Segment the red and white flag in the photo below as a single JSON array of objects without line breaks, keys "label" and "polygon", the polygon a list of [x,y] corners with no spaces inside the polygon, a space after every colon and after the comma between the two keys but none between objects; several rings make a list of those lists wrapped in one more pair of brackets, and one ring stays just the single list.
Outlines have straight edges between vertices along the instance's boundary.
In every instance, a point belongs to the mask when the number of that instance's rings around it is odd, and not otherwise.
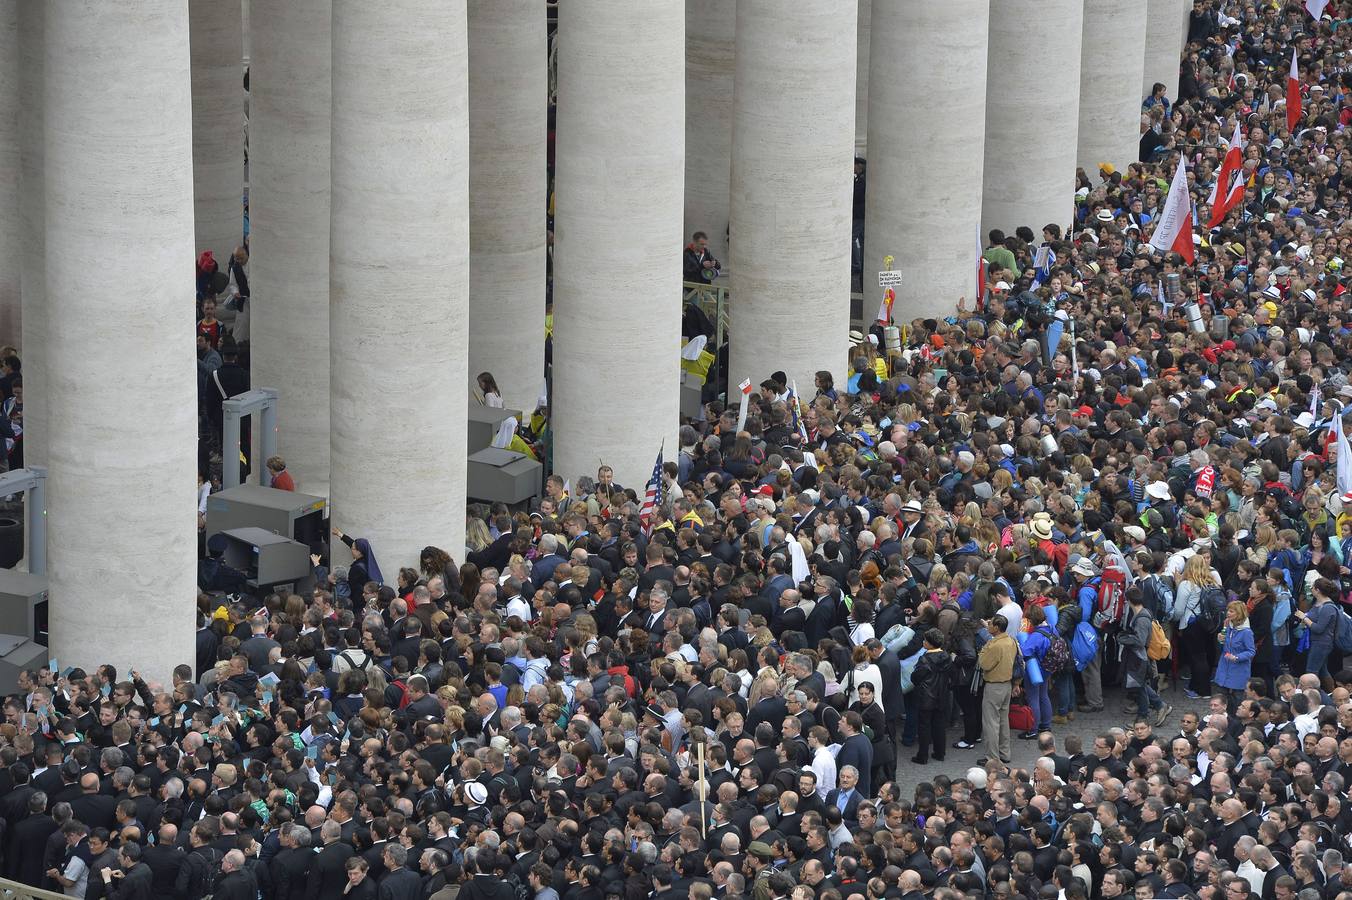
[{"label": "red and white flag", "polygon": [[978,311],[984,309],[986,298],[986,287],[987,275],[986,262],[983,257],[980,230],[978,225],[976,240],[976,252],[977,270],[975,307]]},{"label": "red and white flag", "polygon": [[1188,186],[1185,157],[1180,153],[1177,169],[1169,190],[1164,208],[1150,239],[1150,246],[1161,255],[1176,251],[1191,265],[1194,261],[1192,202]]},{"label": "red and white flag", "polygon": [[1216,228],[1233,206],[1236,199],[1243,194],[1242,177],[1233,186],[1239,188],[1238,196],[1232,186],[1232,178],[1239,176],[1243,162],[1244,140],[1240,122],[1237,121],[1232,139],[1223,161],[1221,169],[1208,201],[1212,212],[1207,228]]},{"label": "red and white flag", "polygon": [[1286,111],[1286,120],[1288,131],[1294,136],[1301,117],[1302,110],[1297,55],[1297,51],[1293,47],[1290,71],[1287,82]]}]

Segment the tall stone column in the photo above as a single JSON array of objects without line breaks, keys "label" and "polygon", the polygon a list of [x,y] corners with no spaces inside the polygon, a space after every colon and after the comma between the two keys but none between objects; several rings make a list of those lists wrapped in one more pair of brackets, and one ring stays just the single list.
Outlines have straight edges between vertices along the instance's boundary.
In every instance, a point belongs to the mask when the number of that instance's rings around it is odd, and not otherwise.
[{"label": "tall stone column", "polygon": [[892,255],[903,278],[893,309],[894,322],[951,314],[960,297],[974,298],[980,221],[987,81],[986,56],[990,0],[948,0],[944,4],[877,3],[872,9],[870,66],[868,188],[864,251],[865,319],[875,316],[880,290],[870,276],[882,267],[883,256]]},{"label": "tall stone column", "polygon": [[189,7],[192,72],[193,155],[196,250],[211,250],[224,272],[231,252],[242,244],[243,226],[242,200],[244,159],[244,130],[242,76],[243,35],[240,3],[235,0],[191,0]]},{"label": "tall stone column", "polygon": [[0,259],[5,261],[0,267],[0,341],[17,344],[20,339],[22,231],[22,208],[19,191],[21,163],[20,142],[20,54],[18,0],[0,0]]},{"label": "tall stone column", "polygon": [[[1011,233],[1017,226],[1028,225],[1040,239],[1041,229],[1048,223],[1068,224],[1072,213],[1078,135],[1079,85],[1084,0],[998,0],[991,2],[986,107],[986,144],[983,197],[983,229],[999,228]],[[952,60],[949,71],[966,64],[968,60]]]},{"label": "tall stone column", "polygon": [[732,282],[729,384],[734,387],[748,377],[756,384],[780,369],[811,395],[814,372],[827,369],[843,382],[849,326],[850,258],[854,130],[851,98],[856,75],[856,26],[854,5],[824,0],[808,0],[788,5],[772,0],[738,0],[732,184]]},{"label": "tall stone column", "polygon": [[[1171,102],[1177,100],[1180,64],[1180,54],[1186,35],[1185,24],[1187,16],[1180,17],[1180,8],[1185,4],[1177,0],[1145,0],[1146,28],[1142,85],[1142,98],[1149,96],[1154,83],[1163,83],[1166,87],[1166,95]],[[1192,0],[1184,0],[1189,8]]]},{"label": "tall stone column", "polygon": [[18,0],[20,104],[19,108],[21,253],[18,257],[22,303],[20,352],[23,363],[24,399],[24,455],[26,464],[47,465],[47,352],[46,345],[48,314],[46,298],[45,246],[44,127],[44,77],[46,0]]},{"label": "tall stone column", "polygon": [[368,539],[389,568],[416,564],[421,548],[432,543],[460,557],[464,543],[469,293],[469,109],[465,5],[438,0],[335,0],[333,7],[332,206],[331,272],[332,304],[332,507],[335,526]]},{"label": "tall stone column", "polygon": [[546,16],[534,0],[469,0],[468,9],[470,159],[469,164],[469,378],[472,385],[479,372],[492,371],[508,408],[534,409],[544,377],[547,172],[546,158],[548,86]]},{"label": "tall stone column", "polygon": [[1144,52],[1146,32],[1146,7],[1139,3],[1123,3],[1118,0],[1084,0],[1083,40],[1081,54],[1079,122],[1077,163],[1092,179],[1096,179],[1098,164],[1108,162],[1121,170],[1136,159],[1139,151],[1141,98],[1135,87],[1144,68]]},{"label": "tall stone column", "polygon": [[[679,367],[685,111],[684,85],[685,13],[682,0],[570,0],[559,8],[558,106],[556,136],[554,306],[552,426],[554,435],[553,471],[568,479],[594,474],[600,461],[613,467],[618,483],[643,489],[664,438],[668,458],[675,456],[679,409]],[[606,386],[623,385],[623,395],[607,399]]]},{"label": "tall stone column", "polygon": [[858,0],[855,99],[855,154],[861,156],[867,156],[868,102],[868,88],[870,76],[870,69],[872,0]]},{"label": "tall stone column", "polygon": [[[78,329],[63,328],[50,335],[49,570],[51,655],[66,664],[91,668],[106,661],[168,683],[174,665],[194,662],[196,551],[193,503],[184,501],[194,485],[196,433],[195,359],[192,341],[193,209],[189,23],[186,3],[109,4],[90,1],[46,5],[45,103],[46,297],[52,323],[100,322],[98,341]],[[108,285],[130,301],[108,315]]]},{"label": "tall stone column", "polygon": [[[251,0],[250,237],[250,351],[252,386],[278,388],[278,448],[303,493],[328,495],[330,439],[329,284],[331,65],[331,0]],[[254,460],[255,470],[265,461]]]},{"label": "tall stone column", "polygon": [[707,233],[710,252],[726,266],[728,262],[729,186],[731,159],[734,72],[735,3],[726,0],[688,0],[686,7],[686,61],[685,78],[686,110],[685,219],[684,236],[687,241],[696,230]]}]

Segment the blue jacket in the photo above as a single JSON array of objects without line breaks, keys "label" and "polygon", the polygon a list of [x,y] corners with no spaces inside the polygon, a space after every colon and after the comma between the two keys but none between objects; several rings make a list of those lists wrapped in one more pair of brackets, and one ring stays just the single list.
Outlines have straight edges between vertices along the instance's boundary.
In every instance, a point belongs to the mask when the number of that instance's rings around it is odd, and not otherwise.
[{"label": "blue jacket", "polygon": [[[1239,627],[1229,626],[1225,627],[1220,659],[1214,681],[1220,686],[1232,690],[1243,690],[1246,686],[1251,673],[1251,662],[1255,654],[1255,644],[1252,629],[1246,624]],[[1231,654],[1237,658],[1231,661],[1225,654]]]},{"label": "blue jacket", "polygon": [[1049,628],[1044,624],[1027,634],[1022,644],[1024,659],[1034,658],[1041,662],[1050,646]]}]

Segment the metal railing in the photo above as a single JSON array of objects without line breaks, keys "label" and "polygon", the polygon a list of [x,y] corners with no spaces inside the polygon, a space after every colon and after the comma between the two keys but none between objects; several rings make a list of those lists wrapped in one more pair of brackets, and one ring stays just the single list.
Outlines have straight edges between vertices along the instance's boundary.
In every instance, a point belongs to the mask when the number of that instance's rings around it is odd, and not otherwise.
[{"label": "metal railing", "polygon": [[32,887],[5,879],[0,879],[0,900],[67,900],[65,894]]}]

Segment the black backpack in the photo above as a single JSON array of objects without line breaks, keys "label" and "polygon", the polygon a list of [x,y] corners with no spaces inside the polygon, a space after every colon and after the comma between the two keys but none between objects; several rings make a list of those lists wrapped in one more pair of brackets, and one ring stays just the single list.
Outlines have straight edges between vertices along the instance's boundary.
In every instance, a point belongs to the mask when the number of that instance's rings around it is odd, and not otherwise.
[{"label": "black backpack", "polygon": [[224,855],[210,847],[200,847],[193,854],[199,857],[203,872],[202,889],[202,900],[209,900],[214,894],[221,876],[221,863]]},{"label": "black backpack", "polygon": [[1218,633],[1225,619],[1227,603],[1227,596],[1221,588],[1215,585],[1202,588],[1199,599],[1196,619],[1197,623],[1208,632]]}]

